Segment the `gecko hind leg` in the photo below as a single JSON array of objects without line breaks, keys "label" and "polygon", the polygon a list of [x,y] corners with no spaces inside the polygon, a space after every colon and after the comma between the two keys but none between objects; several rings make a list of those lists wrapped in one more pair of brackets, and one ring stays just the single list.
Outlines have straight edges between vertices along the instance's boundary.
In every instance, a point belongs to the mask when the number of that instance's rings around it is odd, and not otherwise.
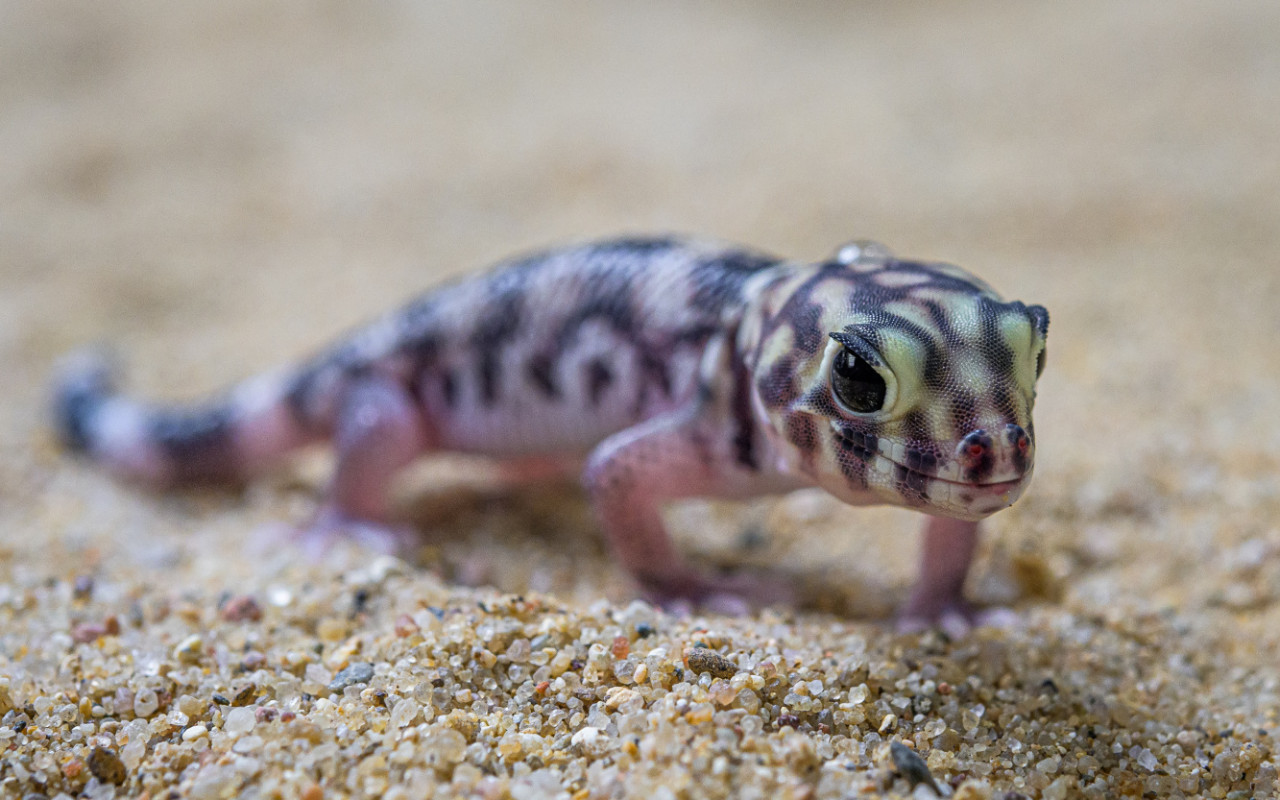
[{"label": "gecko hind leg", "polygon": [[325,500],[311,522],[299,532],[305,549],[315,553],[326,551],[338,535],[345,535],[374,550],[391,553],[405,551],[416,538],[408,527],[393,525],[390,519],[389,487],[395,474],[432,447],[431,429],[415,399],[401,383],[383,376],[366,375],[351,379],[343,389],[334,428],[337,463]]}]

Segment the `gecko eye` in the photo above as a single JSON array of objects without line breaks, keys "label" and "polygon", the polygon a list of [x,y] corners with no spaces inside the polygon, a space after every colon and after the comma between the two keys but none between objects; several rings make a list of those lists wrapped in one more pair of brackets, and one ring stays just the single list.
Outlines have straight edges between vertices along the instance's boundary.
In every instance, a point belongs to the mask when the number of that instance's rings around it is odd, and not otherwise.
[{"label": "gecko eye", "polygon": [[847,349],[842,349],[835,359],[832,369],[831,379],[833,389],[838,400],[851,410],[858,413],[872,413],[882,409],[886,395],[886,385],[884,379],[864,359]]},{"label": "gecko eye", "polygon": [[1045,367],[1046,361],[1046,355],[1047,351],[1045,349],[1041,349],[1037,356],[1036,363],[1036,377],[1038,380],[1041,376]]}]

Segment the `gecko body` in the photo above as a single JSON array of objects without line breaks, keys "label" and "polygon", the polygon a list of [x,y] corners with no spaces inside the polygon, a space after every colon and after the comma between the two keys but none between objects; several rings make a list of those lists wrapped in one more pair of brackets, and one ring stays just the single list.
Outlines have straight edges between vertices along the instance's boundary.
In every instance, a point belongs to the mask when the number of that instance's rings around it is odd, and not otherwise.
[{"label": "gecko body", "polygon": [[951,265],[897,259],[878,244],[852,244],[816,264],[791,261],[725,243],[681,237],[616,239],[553,250],[505,262],[487,274],[436,289],[358,330],[300,365],[247,381],[206,402],[172,407],[148,404],[119,395],[102,361],[81,357],[64,370],[57,387],[55,413],[62,440],[118,474],[157,486],[241,480],[270,467],[296,448],[329,441],[337,452],[335,474],[313,528],[376,530],[389,524],[386,488],[396,473],[425,452],[473,452],[516,463],[533,458],[586,459],[582,478],[613,551],[650,597],[663,602],[770,599],[778,588],[745,575],[712,576],[689,569],[673,546],[659,514],[663,502],[689,496],[744,497],[816,485],[854,506],[887,502],[928,513],[922,575],[903,615],[927,623],[967,611],[961,591],[976,537],[976,521],[1016,501],[1030,480],[1034,459],[1032,412],[1049,320],[1043,307],[1004,301],[981,280]]}]

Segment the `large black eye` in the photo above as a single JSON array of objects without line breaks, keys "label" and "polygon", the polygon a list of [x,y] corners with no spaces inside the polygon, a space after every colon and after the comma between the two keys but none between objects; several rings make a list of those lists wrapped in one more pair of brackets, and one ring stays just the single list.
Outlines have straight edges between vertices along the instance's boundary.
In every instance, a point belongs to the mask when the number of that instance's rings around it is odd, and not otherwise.
[{"label": "large black eye", "polygon": [[860,413],[874,413],[883,407],[886,394],[886,385],[883,378],[864,359],[847,349],[842,349],[835,359],[832,369],[832,387],[838,399],[851,410]]}]

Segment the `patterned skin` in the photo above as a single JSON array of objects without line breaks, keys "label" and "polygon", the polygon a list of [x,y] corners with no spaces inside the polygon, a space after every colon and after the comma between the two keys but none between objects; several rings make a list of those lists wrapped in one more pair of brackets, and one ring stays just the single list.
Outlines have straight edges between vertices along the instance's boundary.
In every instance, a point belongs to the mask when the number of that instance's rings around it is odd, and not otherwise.
[{"label": "patterned skin", "polygon": [[334,480],[310,530],[392,541],[386,489],[394,474],[425,452],[476,452],[519,465],[537,459],[586,460],[583,480],[613,551],[652,600],[667,604],[697,603],[730,611],[788,598],[788,588],[760,574],[708,576],[685,565],[662,524],[663,502],[689,496],[744,497],[816,485],[852,505],[891,503],[928,513],[921,577],[901,616],[905,626],[966,623],[973,616],[961,593],[976,541],[978,520],[1015,502],[1030,481],[1035,452],[1031,415],[1037,378],[1043,368],[1048,316],[1043,307],[1003,302],[984,282],[951,265],[898,260],[877,244],[848,244],[827,262],[800,264],[717,242],[671,237],[612,240],[555,250],[504,263],[488,275],[437,289],[367,326],[296,368],[250,380],[209,403],[159,408],[117,395],[102,360],[83,356],[69,362],[57,387],[55,414],[63,441],[122,476],[157,486],[245,480],[302,446],[328,440],[338,452]]}]

